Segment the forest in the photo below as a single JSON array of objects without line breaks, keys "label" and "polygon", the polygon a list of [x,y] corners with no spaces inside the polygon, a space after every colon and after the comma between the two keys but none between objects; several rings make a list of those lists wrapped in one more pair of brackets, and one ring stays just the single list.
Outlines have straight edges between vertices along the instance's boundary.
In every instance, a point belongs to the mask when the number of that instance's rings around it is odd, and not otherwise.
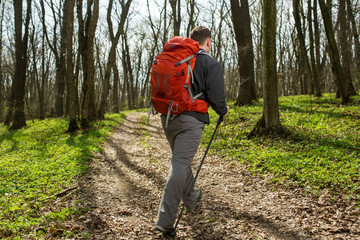
[{"label": "forest", "polygon": [[[199,179],[207,195],[198,213],[185,215],[178,230],[181,239],[360,239],[360,145],[360,0],[86,0],[0,0],[0,167],[0,238],[21,239],[154,239],[153,226],[157,205],[166,177],[168,147],[157,116],[151,116],[149,126],[146,121],[150,105],[150,76],[154,60],[173,36],[188,36],[193,28],[200,25],[209,28],[212,34],[210,55],[220,63],[224,74],[226,97],[231,110],[217,134],[207,161],[212,164]],[[216,123],[216,113],[210,109],[211,124],[204,129],[201,150],[207,144]]]},{"label": "forest", "polygon": [[[71,122],[69,130],[87,126],[89,121],[103,119],[106,112],[118,112],[125,109],[149,107],[149,78],[153,60],[168,40],[175,35],[188,36],[191,29],[199,24],[211,28],[213,41],[211,53],[222,65],[225,77],[228,102],[235,101],[238,106],[249,104],[263,96],[263,87],[265,72],[264,60],[265,42],[264,30],[269,29],[264,21],[262,12],[264,7],[262,1],[183,1],[75,1],[19,1],[3,1],[1,2],[0,29],[0,120],[13,129],[24,127],[26,120],[70,116]],[[356,95],[359,88],[360,45],[359,34],[359,2],[347,0],[335,1],[294,1],[285,0],[276,2],[276,27],[271,32],[275,40],[277,96],[308,94],[321,97],[323,93],[334,93],[345,103],[350,101],[352,95]]]}]

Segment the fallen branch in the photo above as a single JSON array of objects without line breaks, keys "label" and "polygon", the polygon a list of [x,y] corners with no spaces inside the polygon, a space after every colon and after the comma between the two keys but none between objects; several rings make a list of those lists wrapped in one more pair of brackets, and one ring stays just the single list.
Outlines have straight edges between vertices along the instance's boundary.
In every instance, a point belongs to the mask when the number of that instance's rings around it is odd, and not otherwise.
[{"label": "fallen branch", "polygon": [[75,187],[71,187],[64,190],[60,192],[53,195],[53,196],[57,197],[61,197],[65,195],[69,192],[77,188],[76,185]]}]

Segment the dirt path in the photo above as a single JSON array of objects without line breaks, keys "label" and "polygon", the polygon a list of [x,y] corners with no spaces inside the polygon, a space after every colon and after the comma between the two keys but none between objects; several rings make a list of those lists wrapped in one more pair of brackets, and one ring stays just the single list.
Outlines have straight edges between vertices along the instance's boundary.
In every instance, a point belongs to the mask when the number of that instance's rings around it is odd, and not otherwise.
[{"label": "dirt path", "polygon": [[[192,213],[183,216],[177,231],[177,239],[360,239],[360,229],[359,210],[355,208],[355,204],[342,200],[335,203],[325,194],[319,198],[304,194],[302,189],[294,187],[291,190],[269,184],[266,179],[254,175],[248,172],[242,167],[233,162],[213,156],[208,156],[198,178],[198,184],[203,190],[203,197],[197,209]],[[104,153],[98,156],[91,166],[91,172],[83,184],[81,195],[84,205],[90,210],[75,223],[81,231],[85,238],[94,239],[162,239],[161,235],[153,229],[158,205],[167,176],[171,154],[164,135],[160,126],[159,116],[152,116],[149,126],[139,123],[146,113],[130,113],[125,121],[119,125],[112,136],[108,139]],[[200,150],[194,162],[194,168],[196,168],[205,150]]]}]

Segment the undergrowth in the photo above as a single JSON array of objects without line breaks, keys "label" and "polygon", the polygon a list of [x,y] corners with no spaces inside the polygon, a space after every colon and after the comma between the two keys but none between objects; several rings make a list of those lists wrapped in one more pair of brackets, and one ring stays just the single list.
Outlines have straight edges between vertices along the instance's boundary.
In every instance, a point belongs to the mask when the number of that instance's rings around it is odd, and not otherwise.
[{"label": "undergrowth", "polygon": [[[219,129],[216,139],[212,146],[212,151],[216,151],[222,156],[247,166],[252,172],[271,176],[271,180],[276,183],[293,182],[318,195],[322,193],[325,189],[335,196],[341,196],[352,199],[356,199],[360,205],[360,97],[356,96],[351,104],[344,105],[332,94],[325,94],[321,99],[308,96],[279,97],[280,120],[282,124],[291,134],[286,137],[275,137],[267,136],[248,139],[247,136],[261,116],[262,112],[262,100],[249,106],[238,107],[232,106],[229,115]],[[217,116],[214,112],[210,111],[212,122],[206,129],[203,138],[203,145],[208,142],[215,125]]]},{"label": "undergrowth", "polygon": [[[105,121],[94,122],[90,129],[71,134],[67,133],[68,120],[59,118],[32,122],[27,122],[27,127],[17,131],[9,131],[5,126],[0,125],[0,223],[0,238],[24,239],[24,236],[37,238],[50,233],[54,236],[56,232],[56,222],[64,222],[76,213],[75,205],[70,198],[58,198],[54,195],[77,185],[77,179],[87,171],[89,159],[93,157],[93,152],[101,152],[106,136],[125,118],[125,114],[107,114]],[[62,237],[68,234],[62,232]]]}]

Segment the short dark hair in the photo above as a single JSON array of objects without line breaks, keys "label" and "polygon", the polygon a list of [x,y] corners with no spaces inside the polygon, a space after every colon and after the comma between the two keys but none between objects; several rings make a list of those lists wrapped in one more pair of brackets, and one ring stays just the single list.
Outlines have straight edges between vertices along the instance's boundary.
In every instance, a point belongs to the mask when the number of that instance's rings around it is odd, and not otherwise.
[{"label": "short dark hair", "polygon": [[190,38],[198,42],[199,42],[200,45],[205,43],[203,42],[205,42],[207,38],[211,38],[211,33],[209,29],[203,26],[197,26],[192,30],[190,34]]}]

